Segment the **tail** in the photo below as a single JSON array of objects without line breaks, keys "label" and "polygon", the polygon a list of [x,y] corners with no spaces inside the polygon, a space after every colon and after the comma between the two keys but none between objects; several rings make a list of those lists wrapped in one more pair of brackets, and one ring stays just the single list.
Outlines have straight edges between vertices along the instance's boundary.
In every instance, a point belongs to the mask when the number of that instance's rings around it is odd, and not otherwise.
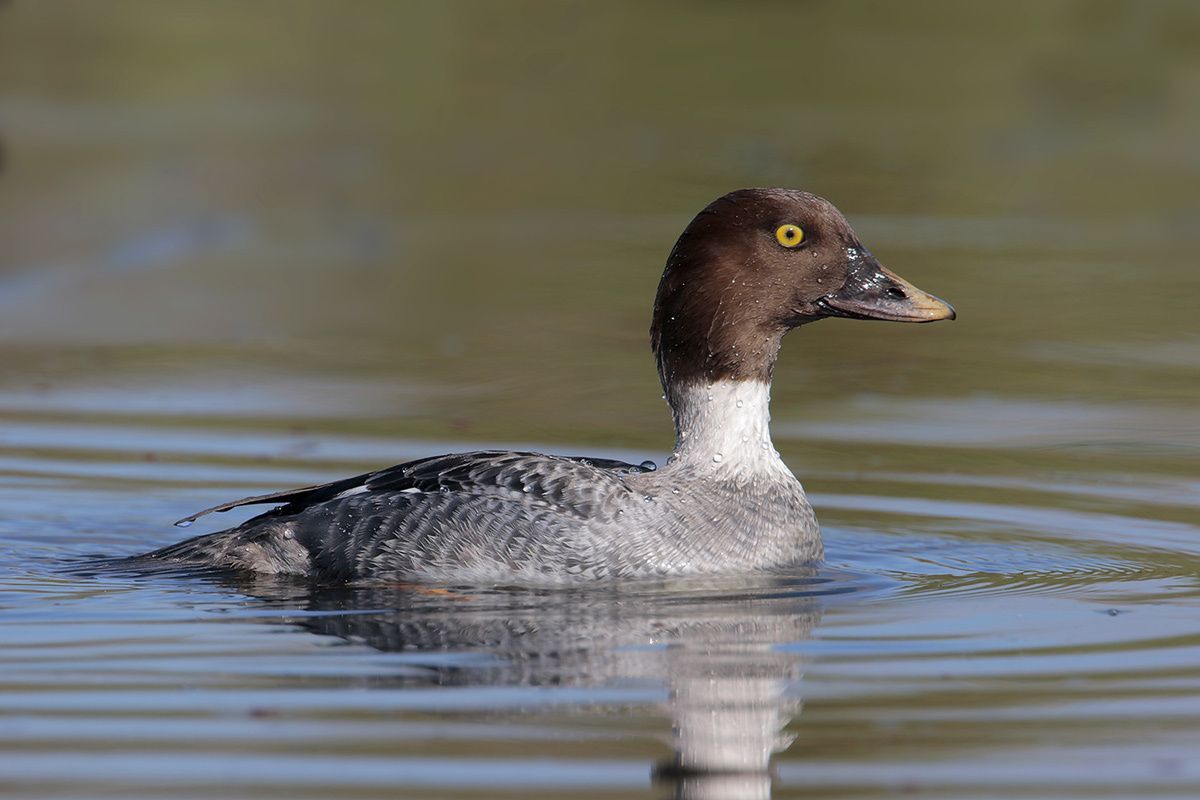
[{"label": "tail", "polygon": [[256,518],[241,526],[223,531],[197,536],[133,558],[129,561],[145,564],[180,564],[238,570],[269,574],[309,575],[312,571],[312,560],[307,549],[297,541],[286,523]]},{"label": "tail", "polygon": [[234,528],[214,533],[199,535],[135,557],[136,559],[148,561],[162,561],[209,566],[229,566],[229,559],[235,552],[238,545],[238,529]]}]

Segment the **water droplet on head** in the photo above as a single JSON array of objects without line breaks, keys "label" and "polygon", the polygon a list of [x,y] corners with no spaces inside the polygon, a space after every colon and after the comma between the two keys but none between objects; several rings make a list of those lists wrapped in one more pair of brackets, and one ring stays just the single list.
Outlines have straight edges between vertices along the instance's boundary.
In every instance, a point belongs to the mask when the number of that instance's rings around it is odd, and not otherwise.
[{"label": "water droplet on head", "polygon": [[743,401],[739,399],[739,400],[736,401],[736,407],[741,408],[743,407]]},{"label": "water droplet on head", "polygon": [[654,498],[650,495],[645,495],[644,498],[643,498],[645,502],[650,503],[654,501]]},{"label": "water droplet on head", "polygon": [[522,487],[522,491],[525,493],[530,493],[532,489],[530,485],[526,485]]},{"label": "water droplet on head", "polygon": [[680,490],[677,488],[673,488],[672,491],[672,493],[676,495],[680,494]]},{"label": "water droplet on head", "polygon": [[650,471],[654,471],[658,468],[655,462],[651,460],[646,460],[640,463],[640,467],[645,470]]},{"label": "water droplet on head", "polygon": [[712,458],[713,461],[718,463],[722,461],[723,457],[722,453],[715,453]]}]

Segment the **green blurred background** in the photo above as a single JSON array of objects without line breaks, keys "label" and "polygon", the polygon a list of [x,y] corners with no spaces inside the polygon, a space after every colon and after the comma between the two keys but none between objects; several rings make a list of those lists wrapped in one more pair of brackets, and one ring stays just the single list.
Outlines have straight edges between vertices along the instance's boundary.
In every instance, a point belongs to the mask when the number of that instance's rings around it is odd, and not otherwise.
[{"label": "green blurred background", "polygon": [[10,414],[277,425],[452,438],[668,448],[671,438],[646,342],[650,302],[666,253],[688,218],[715,196],[748,184],[802,187],[834,200],[882,262],[958,307],[958,323],[917,328],[830,321],[791,336],[778,372],[776,418],[837,421],[855,415],[842,404],[943,398],[986,427],[995,402],[1023,404],[1036,419],[1005,419],[1005,432],[1044,420],[1045,403],[1114,404],[1154,441],[1153,418],[1191,408],[1200,387],[1200,272],[1196,268],[1200,172],[1200,8],[1193,2],[610,2],[110,2],[7,3],[0,11],[0,130],[6,155],[0,181],[0,398]]}]

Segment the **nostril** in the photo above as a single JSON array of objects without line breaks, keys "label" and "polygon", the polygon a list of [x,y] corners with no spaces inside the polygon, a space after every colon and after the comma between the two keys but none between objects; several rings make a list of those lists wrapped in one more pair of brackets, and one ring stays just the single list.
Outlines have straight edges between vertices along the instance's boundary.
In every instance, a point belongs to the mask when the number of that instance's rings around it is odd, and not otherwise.
[{"label": "nostril", "polygon": [[890,299],[901,300],[906,298],[905,292],[901,289],[897,287],[888,287],[885,293]]}]

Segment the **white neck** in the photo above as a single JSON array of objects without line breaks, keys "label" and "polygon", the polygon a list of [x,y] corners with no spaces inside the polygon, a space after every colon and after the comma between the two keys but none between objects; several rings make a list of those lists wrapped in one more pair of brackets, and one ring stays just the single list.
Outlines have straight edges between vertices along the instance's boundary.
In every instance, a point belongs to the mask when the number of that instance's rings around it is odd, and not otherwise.
[{"label": "white neck", "polygon": [[676,445],[670,461],[698,468],[705,466],[715,472],[754,473],[782,471],[790,476],[770,438],[769,384],[757,381],[722,380],[714,383],[675,387],[670,394],[676,429]]}]

